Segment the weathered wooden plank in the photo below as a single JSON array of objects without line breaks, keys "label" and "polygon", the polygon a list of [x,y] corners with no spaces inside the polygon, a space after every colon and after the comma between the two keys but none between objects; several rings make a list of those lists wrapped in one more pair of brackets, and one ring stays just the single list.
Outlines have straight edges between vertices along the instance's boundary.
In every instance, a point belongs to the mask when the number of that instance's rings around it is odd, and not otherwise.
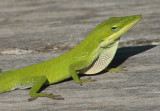
[{"label": "weathered wooden plank", "polygon": [[111,65],[112,66],[125,66],[129,70],[125,72],[113,73],[102,72],[104,73],[92,77],[93,79],[97,79],[97,81],[93,83],[87,83],[82,86],[75,84],[73,80],[68,80],[59,84],[51,85],[42,91],[48,93],[60,94],[66,99],[63,101],[57,101],[46,98],[40,98],[32,102],[28,102],[29,95],[28,94],[29,90],[18,90],[1,94],[0,95],[0,110],[7,111],[26,111],[30,110],[37,111],[61,111],[65,110],[72,111],[125,111],[160,111],[160,33],[159,31],[160,27],[160,0],[113,0],[38,0],[6,0],[4,1],[0,1],[0,67],[3,71],[15,68],[18,68],[41,62],[57,56],[76,46],[96,25],[110,17],[117,16],[124,16],[136,14],[142,14],[143,18],[142,21],[126,34],[122,38],[119,50]]}]

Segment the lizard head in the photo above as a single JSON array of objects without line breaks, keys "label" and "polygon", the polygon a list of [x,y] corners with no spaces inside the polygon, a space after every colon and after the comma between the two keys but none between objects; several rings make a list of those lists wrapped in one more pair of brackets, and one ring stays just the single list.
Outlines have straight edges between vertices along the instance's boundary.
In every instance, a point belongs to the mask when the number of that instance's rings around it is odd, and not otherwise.
[{"label": "lizard head", "polygon": [[119,17],[115,17],[111,18],[104,22],[98,25],[95,29],[97,29],[95,33],[96,37],[97,36],[96,40],[97,39],[99,43],[99,46],[103,48],[106,47],[110,46],[111,45],[116,42],[116,41],[120,39],[121,35],[122,35],[132,28],[136,23],[137,25],[137,22],[141,20],[142,16],[140,15],[132,15],[134,16]]}]

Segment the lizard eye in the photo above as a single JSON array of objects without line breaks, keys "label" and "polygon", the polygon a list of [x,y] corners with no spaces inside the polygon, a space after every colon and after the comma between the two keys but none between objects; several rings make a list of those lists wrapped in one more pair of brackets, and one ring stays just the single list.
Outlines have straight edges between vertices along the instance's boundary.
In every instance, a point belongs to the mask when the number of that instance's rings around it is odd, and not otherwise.
[{"label": "lizard eye", "polygon": [[115,26],[114,26],[113,25],[112,30],[115,30],[119,28]]}]

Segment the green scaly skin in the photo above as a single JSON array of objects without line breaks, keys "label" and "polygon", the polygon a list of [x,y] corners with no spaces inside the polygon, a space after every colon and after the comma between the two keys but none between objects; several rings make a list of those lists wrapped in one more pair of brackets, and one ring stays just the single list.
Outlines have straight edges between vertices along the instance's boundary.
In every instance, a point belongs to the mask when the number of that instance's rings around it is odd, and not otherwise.
[{"label": "green scaly skin", "polygon": [[134,16],[119,17],[115,17],[111,18],[104,22],[103,22],[96,27],[80,44],[70,51],[60,56],[50,60],[37,64],[22,68],[23,69],[14,69],[9,71],[3,72],[0,75],[0,93],[1,93],[17,89],[20,89],[31,88],[29,93],[32,98],[29,99],[30,101],[35,99],[38,97],[48,97],[54,99],[62,100],[63,98],[59,95],[48,94],[40,93],[38,92],[43,85],[47,85],[59,82],[71,77],[76,81],[74,82],[81,84],[84,82],[90,82],[94,81],[89,78],[82,80],[79,78],[78,74],[82,73],[87,74],[95,74],[105,69],[112,60],[115,54],[121,36],[129,30],[141,19],[141,15],[132,15]]}]

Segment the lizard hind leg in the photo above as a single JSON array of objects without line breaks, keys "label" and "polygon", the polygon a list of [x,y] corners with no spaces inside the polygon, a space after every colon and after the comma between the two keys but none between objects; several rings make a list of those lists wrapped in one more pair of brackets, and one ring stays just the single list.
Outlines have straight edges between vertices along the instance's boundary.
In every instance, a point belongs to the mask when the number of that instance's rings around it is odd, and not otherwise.
[{"label": "lizard hind leg", "polygon": [[46,97],[57,100],[62,100],[65,99],[60,96],[61,95],[56,95],[50,94],[40,93],[38,92],[43,85],[47,82],[47,78],[44,76],[39,76],[41,77],[37,78],[37,80],[34,84],[30,90],[29,95],[30,93],[30,96],[32,97],[27,100],[32,101],[38,98],[39,97]]}]

